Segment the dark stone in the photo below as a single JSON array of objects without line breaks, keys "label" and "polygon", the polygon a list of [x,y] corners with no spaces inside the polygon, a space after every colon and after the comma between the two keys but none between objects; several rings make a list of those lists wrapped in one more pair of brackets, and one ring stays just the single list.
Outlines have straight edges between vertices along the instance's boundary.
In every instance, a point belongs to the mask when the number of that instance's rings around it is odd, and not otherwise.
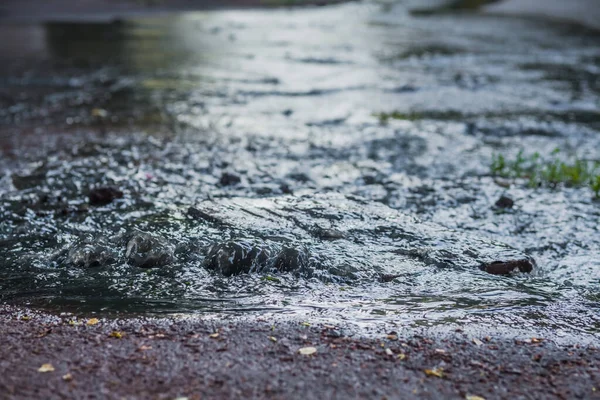
[{"label": "dark stone", "polygon": [[204,264],[206,268],[217,272],[225,276],[230,276],[253,272],[258,272],[264,268],[271,254],[270,249],[258,247],[251,243],[243,241],[228,241],[228,242],[216,244],[210,248],[209,253]]},{"label": "dark stone", "polygon": [[528,273],[533,270],[534,262],[529,259],[521,259],[523,260],[497,261],[491,263],[485,264],[480,267],[482,270],[495,275],[507,275],[516,270],[520,270],[518,271]]},{"label": "dark stone", "polygon": [[229,172],[223,172],[223,173],[220,179],[220,184],[223,186],[228,186],[238,184],[241,182],[241,178],[237,175]]},{"label": "dark stone", "polygon": [[307,270],[308,264],[308,257],[307,253],[294,248],[288,247],[284,247],[278,255],[275,261],[274,267],[280,272],[292,272],[303,271]]},{"label": "dark stone", "polygon": [[322,240],[331,240],[331,241],[335,240],[344,239],[345,237],[344,233],[336,229],[327,229],[319,227],[315,227],[312,232],[314,236]]},{"label": "dark stone", "polygon": [[280,189],[283,194],[293,194],[293,191],[288,184],[284,183],[280,185]]},{"label": "dark stone", "polygon": [[98,187],[91,189],[88,195],[90,204],[93,205],[106,205],[112,202],[113,200],[123,198],[123,192],[117,188],[113,186],[107,186],[105,187]]},{"label": "dark stone", "polygon": [[174,262],[174,247],[163,238],[156,237],[144,232],[138,232],[131,237],[127,244],[126,254],[129,264],[142,268],[152,268],[166,265]]},{"label": "dark stone", "polygon": [[514,200],[509,197],[503,195],[496,201],[495,206],[499,208],[503,208],[508,209],[513,207],[514,205]]},{"label": "dark stone", "polygon": [[382,274],[379,279],[379,280],[381,283],[385,283],[390,282],[397,278],[401,276],[402,275],[392,274]]},{"label": "dark stone", "polygon": [[108,265],[116,261],[116,256],[114,250],[104,243],[103,239],[96,239],[92,242],[85,242],[70,249],[67,258],[67,262],[70,264],[78,267],[89,268],[99,267]]}]

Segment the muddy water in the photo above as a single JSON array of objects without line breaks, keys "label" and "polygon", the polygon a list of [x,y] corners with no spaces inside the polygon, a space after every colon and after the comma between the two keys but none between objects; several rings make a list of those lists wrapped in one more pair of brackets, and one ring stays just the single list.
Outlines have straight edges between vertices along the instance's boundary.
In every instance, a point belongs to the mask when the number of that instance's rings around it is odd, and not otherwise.
[{"label": "muddy water", "polygon": [[[549,153],[558,146],[563,154],[594,160],[600,159],[600,35],[582,28],[532,19],[506,18],[469,14],[413,16],[402,6],[365,3],[315,8],[197,13],[96,24],[60,23],[0,27],[7,40],[1,44],[0,141],[2,149],[0,191],[0,299],[5,302],[79,311],[178,313],[278,314],[371,325],[460,327],[477,326],[561,337],[594,337],[600,329],[600,204],[588,188],[531,189],[523,182],[500,182],[489,174],[492,154]],[[495,275],[485,271],[494,262],[512,262],[528,271],[535,261],[534,271]],[[500,209],[493,205],[502,194],[515,199],[514,208]],[[399,118],[382,122],[373,114],[394,111]],[[108,189],[90,197],[90,190],[100,187]]]}]

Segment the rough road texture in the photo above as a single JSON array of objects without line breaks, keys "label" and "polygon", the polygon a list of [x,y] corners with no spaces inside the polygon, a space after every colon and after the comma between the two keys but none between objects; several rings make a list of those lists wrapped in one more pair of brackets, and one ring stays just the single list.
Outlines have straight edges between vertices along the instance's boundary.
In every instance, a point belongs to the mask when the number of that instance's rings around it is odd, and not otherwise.
[{"label": "rough road texture", "polygon": [[[194,321],[132,319],[122,320],[99,320],[96,324],[88,325],[89,319],[62,318],[21,310],[3,308],[0,312],[0,399],[98,398],[107,399],[171,399],[184,396],[191,399],[210,398],[434,398],[466,398],[478,396],[488,399],[549,399],[600,398],[600,353],[596,348],[561,347],[540,339],[517,341],[468,338],[459,332],[450,338],[398,337],[391,333],[378,339],[347,338],[342,330],[328,325],[312,326],[290,323],[275,325],[265,320],[252,324]],[[318,352],[309,356],[299,354],[298,349],[314,345]],[[47,363],[52,364],[53,371],[39,373],[38,368]]]}]

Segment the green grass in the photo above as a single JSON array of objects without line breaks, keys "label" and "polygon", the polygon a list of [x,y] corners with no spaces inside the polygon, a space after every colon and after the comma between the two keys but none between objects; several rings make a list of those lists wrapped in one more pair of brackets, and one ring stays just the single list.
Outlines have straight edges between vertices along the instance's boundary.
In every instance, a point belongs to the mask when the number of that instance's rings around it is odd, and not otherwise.
[{"label": "green grass", "polygon": [[394,111],[388,113],[384,112],[373,113],[374,117],[378,118],[380,124],[385,125],[391,120],[416,121],[431,119],[432,120],[457,120],[465,118],[462,113],[455,111],[428,111],[420,112],[410,111],[408,112]]},{"label": "green grass", "polygon": [[562,185],[568,187],[589,186],[596,198],[600,198],[600,162],[574,158],[566,159],[559,156],[561,150],[555,149],[549,157],[541,157],[538,152],[526,156],[523,151],[519,152],[514,159],[509,159],[501,154],[494,154],[490,168],[492,175],[516,179],[528,179],[530,187],[538,187],[542,186],[556,188]]}]

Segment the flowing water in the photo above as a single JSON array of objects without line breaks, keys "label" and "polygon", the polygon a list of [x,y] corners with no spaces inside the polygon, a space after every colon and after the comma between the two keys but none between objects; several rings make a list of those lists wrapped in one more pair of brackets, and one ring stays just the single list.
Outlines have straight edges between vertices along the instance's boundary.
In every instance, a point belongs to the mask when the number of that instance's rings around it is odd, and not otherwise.
[{"label": "flowing water", "polygon": [[[73,311],[250,315],[276,314],[365,325],[432,326],[442,329],[477,326],[592,339],[600,330],[600,204],[585,187],[531,188],[524,181],[499,180],[489,174],[492,154],[550,154],[554,148],[587,160],[600,159],[600,34],[581,27],[525,18],[503,18],[471,13],[412,15],[402,4],[352,3],[325,7],[195,13],[103,23],[58,23],[0,26],[3,37],[0,72],[0,301]],[[488,273],[496,261],[520,267],[507,276]],[[515,199],[510,209],[493,206],[503,194]],[[377,118],[381,112],[395,112],[395,118]]]}]

